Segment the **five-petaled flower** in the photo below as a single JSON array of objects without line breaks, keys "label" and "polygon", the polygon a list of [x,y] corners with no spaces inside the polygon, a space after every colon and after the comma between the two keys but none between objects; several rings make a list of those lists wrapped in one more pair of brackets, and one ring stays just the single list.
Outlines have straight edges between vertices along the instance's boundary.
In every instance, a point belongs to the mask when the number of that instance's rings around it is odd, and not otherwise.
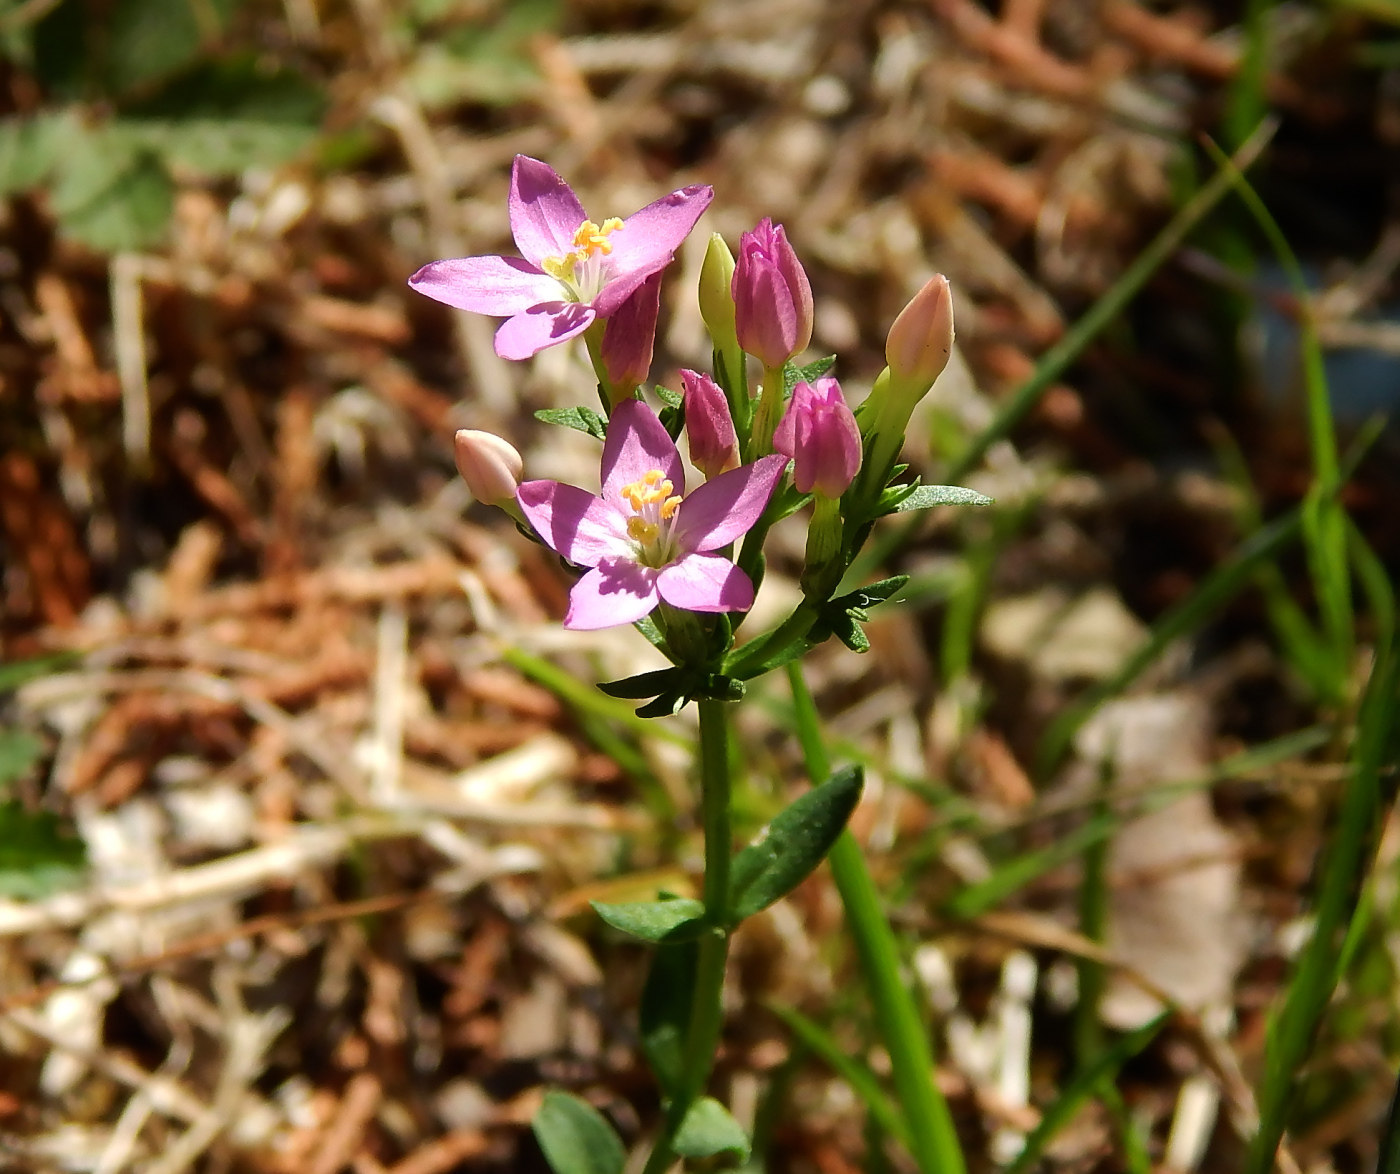
[{"label": "five-petaled flower", "polygon": [[496,352],[506,359],[522,359],[581,334],[595,319],[610,317],[645,280],[666,266],[714,195],[709,185],[694,185],[673,192],[625,219],[609,218],[600,224],[589,220],[572,189],[549,165],[522,155],[515,157],[508,204],[512,233],[523,258],[484,256],[442,260],[426,264],[408,282],[416,290],[458,309],[508,318],[495,335]]},{"label": "five-petaled flower", "polygon": [[602,496],[548,479],[520,484],[516,501],[542,540],[569,561],[591,569],[573,586],[564,625],[576,629],[597,629],[634,622],[649,614],[661,600],[682,610],[701,612],[745,611],[753,604],[754,588],[747,575],[718,551],[749,530],[758,520],[787,465],[787,456],[772,455],[713,478],[685,497],[683,465],[675,445],[651,407],[630,399],[613,410],[602,457]]}]

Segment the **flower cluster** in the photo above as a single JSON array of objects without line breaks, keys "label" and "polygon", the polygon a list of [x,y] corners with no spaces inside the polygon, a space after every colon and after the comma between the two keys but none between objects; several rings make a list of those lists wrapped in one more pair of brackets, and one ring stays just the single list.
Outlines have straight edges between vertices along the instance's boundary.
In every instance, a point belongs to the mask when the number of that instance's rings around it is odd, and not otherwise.
[{"label": "flower cluster", "polygon": [[[723,656],[731,631],[695,626],[706,613],[746,613],[753,604],[767,527],[812,500],[803,586],[810,603],[800,636],[812,629],[873,520],[913,486],[888,486],[911,410],[946,365],[952,341],[951,303],[945,278],[931,279],[900,315],[888,337],[885,369],[857,416],[825,361],[807,370],[793,366],[811,342],[814,316],[812,286],[783,228],[766,218],[740,238],[737,260],[718,235],[712,236],[701,273],[698,304],[714,345],[714,375],[683,369],[680,396],[668,393],[664,412],[640,399],[652,362],[664,270],[713,197],[708,185],[681,188],[628,217],[592,221],[569,186],[544,162],[517,156],[508,197],[511,227],[521,257],[482,256],[435,261],[412,277],[411,287],[452,307],[506,318],[495,338],[499,355],[520,360],[581,335],[587,341],[607,418],[598,494],[554,480],[524,480],[524,459],[505,439],[466,429],[456,437],[457,466],[478,500],[501,507],[581,573],[571,589],[565,626],[584,630],[638,622],[652,615],[674,658]],[[692,463],[705,480],[689,494],[676,440],[684,430]],[[750,387],[746,354],[763,369],[758,388]]]}]

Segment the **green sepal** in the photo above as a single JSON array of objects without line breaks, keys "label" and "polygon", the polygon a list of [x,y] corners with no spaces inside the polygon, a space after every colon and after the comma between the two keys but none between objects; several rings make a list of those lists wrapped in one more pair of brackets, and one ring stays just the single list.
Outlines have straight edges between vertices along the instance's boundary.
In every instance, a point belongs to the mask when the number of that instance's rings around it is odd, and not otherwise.
[{"label": "green sepal", "polygon": [[647,704],[637,708],[635,712],[636,716],[643,718],[656,718],[672,716],[680,711],[690,698],[682,691],[671,690],[662,694]]},{"label": "green sepal", "polygon": [[739,1163],[747,1162],[750,1152],[750,1142],[743,1129],[725,1107],[713,1098],[705,1096],[696,1100],[687,1112],[672,1143],[677,1154],[684,1158],[700,1159],[722,1154],[732,1155]]},{"label": "green sepal", "polygon": [[597,901],[590,902],[591,906],[604,922],[626,934],[654,944],[694,940],[703,934],[707,927],[703,902],[687,898],[672,898],[657,901],[615,904]]},{"label": "green sepal", "polygon": [[565,408],[550,408],[535,410],[534,417],[542,422],[559,425],[585,433],[603,441],[606,436],[606,423],[598,413],[585,406],[577,406]]},{"label": "green sepal", "polygon": [[554,1174],[622,1174],[626,1160],[625,1148],[613,1127],[595,1108],[576,1096],[552,1089],[547,1092],[532,1122],[532,1130]]},{"label": "green sepal", "polygon": [[828,780],[798,798],[771,821],[765,838],[738,853],[732,864],[728,922],[733,926],[770,905],[793,890],[820,864],[836,841],[859,800],[863,786],[863,769],[854,765],[837,770]]}]

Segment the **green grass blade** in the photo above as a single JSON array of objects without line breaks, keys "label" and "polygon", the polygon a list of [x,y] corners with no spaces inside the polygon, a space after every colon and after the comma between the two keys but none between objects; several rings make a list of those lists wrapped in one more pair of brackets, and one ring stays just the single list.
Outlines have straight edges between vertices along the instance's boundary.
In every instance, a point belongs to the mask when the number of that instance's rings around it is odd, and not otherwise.
[{"label": "green grass blade", "polygon": [[[966,1164],[947,1103],[934,1082],[934,1063],[929,1028],[921,1020],[913,995],[904,977],[898,945],[859,846],[849,831],[844,831],[827,859],[847,916],[847,922],[883,1041],[892,1063],[893,1081],[910,1137],[910,1151],[922,1174],[965,1174]],[[819,715],[798,663],[787,666],[799,736],[810,779],[827,778],[831,767],[822,739]]]},{"label": "green grass blade", "polygon": [[820,1058],[850,1086],[882,1129],[912,1152],[912,1144],[908,1128],[872,1073],[844,1050],[831,1034],[819,1025],[793,1008],[771,1004],[769,1008],[801,1042]]},{"label": "green grass blade", "polygon": [[1156,1036],[1174,1013],[1167,1010],[1142,1027],[1124,1036],[1103,1052],[1091,1066],[1073,1079],[1043,1114],[1040,1122],[1027,1138],[1024,1148],[1005,1174],[1028,1174],[1049,1142],[1074,1116],[1080,1107],[1095,1094],[1100,1084],[1112,1080],[1125,1062],[1143,1050]]},{"label": "green grass blade", "polygon": [[1322,865],[1315,909],[1315,928],[1296,965],[1280,1011],[1270,1025],[1263,1080],[1259,1095],[1260,1124],[1244,1168],[1245,1174],[1269,1174],[1295,1098],[1298,1074],[1305,1061],[1340,976],[1338,960],[1352,920],[1351,913],[1371,857],[1379,820],[1382,773],[1394,769],[1396,750],[1393,732],[1400,709],[1397,703],[1397,660],[1393,647],[1381,651],[1362,702],[1352,760],[1354,768],[1347,782],[1336,827]]}]

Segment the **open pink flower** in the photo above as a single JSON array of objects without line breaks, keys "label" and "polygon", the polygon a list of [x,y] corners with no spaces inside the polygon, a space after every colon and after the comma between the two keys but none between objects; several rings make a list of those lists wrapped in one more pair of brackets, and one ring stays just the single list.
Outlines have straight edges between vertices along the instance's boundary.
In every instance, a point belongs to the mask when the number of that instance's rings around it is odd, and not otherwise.
[{"label": "open pink flower", "polygon": [[690,186],[671,193],[624,220],[611,218],[597,224],[588,219],[574,192],[552,168],[537,160],[518,154],[513,164],[509,206],[512,233],[523,258],[484,256],[442,260],[427,264],[409,279],[410,287],[455,308],[507,318],[494,339],[497,353],[506,359],[522,359],[581,334],[596,318],[608,318],[648,277],[664,268],[714,196],[709,185]]},{"label": "open pink flower", "polygon": [[709,480],[688,497],[684,495],[684,473],[677,448],[651,408],[639,401],[629,399],[614,409],[602,455],[602,496],[557,481],[539,480],[521,483],[516,498],[523,512],[543,541],[571,562],[591,568],[572,588],[564,626],[575,629],[595,629],[635,622],[650,613],[661,599],[682,610],[713,613],[749,609],[755,593],[749,577],[727,558],[713,553],[749,530],[760,517],[788,462],[784,455],[769,456]]}]

